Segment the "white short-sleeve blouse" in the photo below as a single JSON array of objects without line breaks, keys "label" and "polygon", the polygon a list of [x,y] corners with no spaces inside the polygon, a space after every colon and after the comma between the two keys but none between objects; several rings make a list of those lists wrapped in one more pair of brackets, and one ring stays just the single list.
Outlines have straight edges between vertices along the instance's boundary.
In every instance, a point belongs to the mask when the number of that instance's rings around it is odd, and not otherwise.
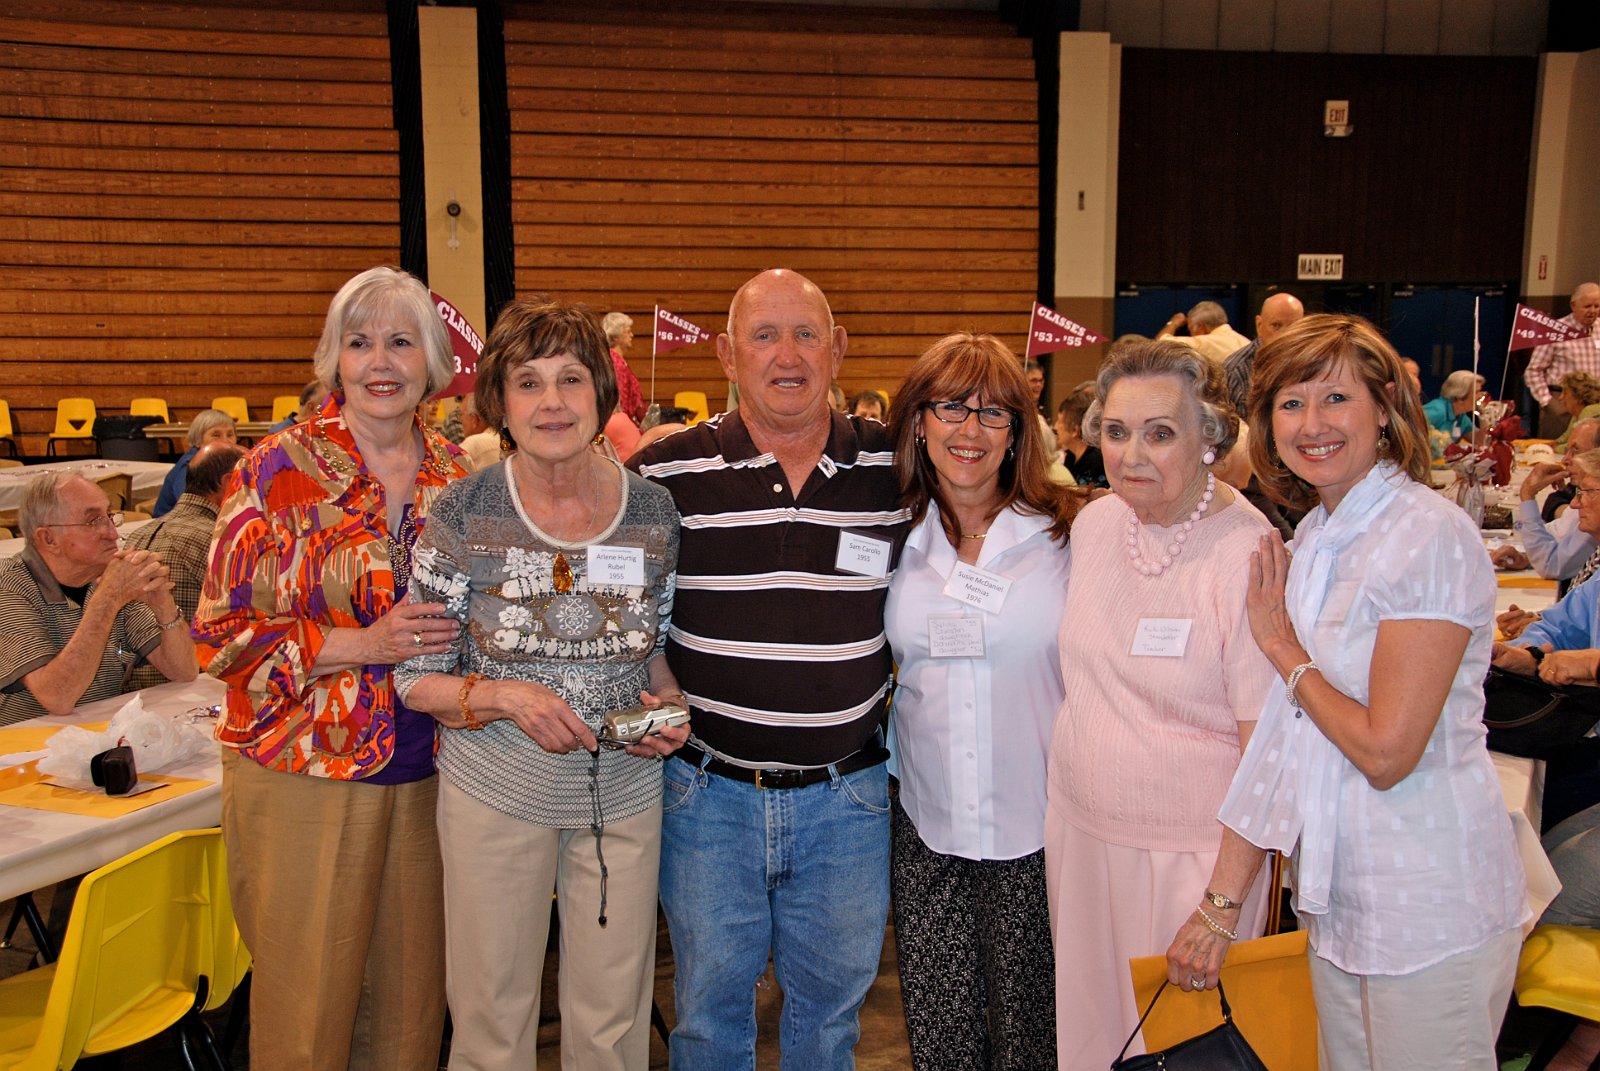
[{"label": "white short-sleeve blouse", "polygon": [[[1287,602],[1298,636],[1330,684],[1364,705],[1369,701],[1371,661],[1381,621],[1416,619],[1451,621],[1472,631],[1440,716],[1414,772],[1391,789],[1379,791],[1305,718],[1295,718],[1279,688],[1270,697],[1220,814],[1223,822],[1260,846],[1297,849],[1297,908],[1316,954],[1355,974],[1406,974],[1478,946],[1524,921],[1528,913],[1524,876],[1496,775],[1485,746],[1482,685],[1490,658],[1496,583],[1480,536],[1464,511],[1384,462],[1352,489],[1332,515],[1319,506],[1299,525],[1288,582]],[[1307,895],[1307,884],[1325,895],[1325,906]]]}]

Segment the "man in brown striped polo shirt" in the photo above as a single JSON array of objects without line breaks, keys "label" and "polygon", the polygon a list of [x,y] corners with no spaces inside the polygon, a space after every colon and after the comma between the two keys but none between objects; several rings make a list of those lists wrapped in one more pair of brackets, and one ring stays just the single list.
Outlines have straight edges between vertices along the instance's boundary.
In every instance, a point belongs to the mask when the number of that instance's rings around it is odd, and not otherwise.
[{"label": "man in brown striped polo shirt", "polygon": [[852,1067],[859,1008],[876,973],[888,908],[889,802],[881,732],[892,666],[881,618],[909,515],[899,507],[888,434],[882,424],[833,412],[827,399],[848,343],[820,289],[802,276],[780,268],[745,282],[730,305],[727,332],[716,339],[720,362],[740,391],[740,408],[662,440],[633,461],[641,474],[670,490],[683,520],[679,573],[667,654],[691,702],[694,735],[666,768],[660,890],[674,945],[678,1023],[670,1041],[673,1066],[696,1069],[751,1066],[755,1047],[755,987],[771,951],[786,1004],[779,1035],[785,1066],[824,1070]]}]

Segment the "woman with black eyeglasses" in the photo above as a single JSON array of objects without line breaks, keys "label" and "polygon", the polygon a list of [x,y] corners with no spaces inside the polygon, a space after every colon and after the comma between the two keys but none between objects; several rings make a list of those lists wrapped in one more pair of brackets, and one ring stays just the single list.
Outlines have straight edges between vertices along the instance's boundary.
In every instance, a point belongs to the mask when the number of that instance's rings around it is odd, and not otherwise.
[{"label": "woman with black eyeglasses", "polygon": [[1018,358],[991,336],[957,334],[938,341],[915,363],[897,392],[893,423],[897,474],[915,525],[893,579],[884,617],[899,670],[891,718],[891,770],[900,780],[893,808],[891,873],[896,944],[913,1064],[918,1069],[1038,1068],[1055,1066],[1053,981],[1044,874],[1045,763],[1050,727],[1063,694],[1055,641],[1066,593],[1068,528],[1082,498],[1048,480],[1046,453]]}]

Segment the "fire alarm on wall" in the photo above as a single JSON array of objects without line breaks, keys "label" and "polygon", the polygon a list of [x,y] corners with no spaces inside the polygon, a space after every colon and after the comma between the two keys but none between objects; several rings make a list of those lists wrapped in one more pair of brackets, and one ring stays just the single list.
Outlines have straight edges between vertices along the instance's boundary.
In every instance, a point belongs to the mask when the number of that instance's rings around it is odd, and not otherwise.
[{"label": "fire alarm on wall", "polygon": [[1331,138],[1350,136],[1353,131],[1353,126],[1350,122],[1349,100],[1326,100],[1324,106],[1324,135]]}]

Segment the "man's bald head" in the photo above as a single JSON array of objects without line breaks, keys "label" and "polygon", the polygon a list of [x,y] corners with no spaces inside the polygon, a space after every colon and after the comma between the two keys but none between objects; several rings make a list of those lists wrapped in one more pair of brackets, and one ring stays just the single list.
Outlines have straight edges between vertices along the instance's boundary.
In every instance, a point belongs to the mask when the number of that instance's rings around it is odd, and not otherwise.
[{"label": "man's bald head", "polygon": [[817,302],[830,332],[834,325],[831,307],[822,291],[806,277],[790,269],[778,268],[764,271],[747,280],[736,292],[730,304],[727,321],[726,334],[736,336],[735,323],[743,304],[755,297],[776,290],[787,290],[797,287],[810,299]]},{"label": "man's bald head", "polygon": [[1304,315],[1303,303],[1293,295],[1286,292],[1270,295],[1263,303],[1260,311],[1255,320],[1257,339],[1263,343],[1269,340],[1282,330],[1301,319]]},{"label": "man's bald head", "polygon": [[1600,418],[1588,418],[1575,425],[1569,440],[1565,455],[1569,457],[1600,447]]}]

